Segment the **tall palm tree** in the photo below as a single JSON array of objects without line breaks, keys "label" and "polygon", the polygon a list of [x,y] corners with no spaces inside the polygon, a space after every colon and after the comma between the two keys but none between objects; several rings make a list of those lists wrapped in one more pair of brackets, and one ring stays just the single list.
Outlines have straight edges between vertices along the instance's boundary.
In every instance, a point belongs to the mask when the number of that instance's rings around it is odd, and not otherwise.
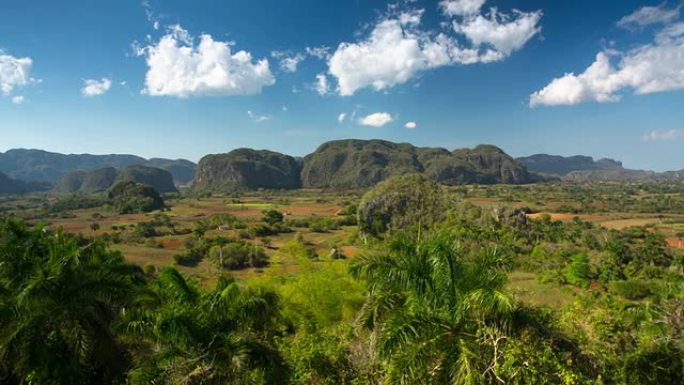
[{"label": "tall palm tree", "polygon": [[127,335],[139,344],[136,367],[129,375],[129,382],[133,384],[216,384],[283,383],[287,377],[287,371],[282,359],[270,342],[273,335],[279,312],[278,299],[275,293],[256,290],[241,290],[234,281],[220,277],[215,289],[203,293],[184,278],[177,270],[170,268],[163,271],[157,280],[151,282],[149,295],[141,299],[144,303],[137,307],[138,311],[130,314],[125,325]]},{"label": "tall palm tree", "polygon": [[136,284],[142,281],[140,269],[126,264],[120,254],[106,250],[105,243],[98,241],[83,242],[59,232],[53,233],[40,228],[29,228],[24,222],[4,221],[0,226],[0,233],[3,241],[0,245],[0,315],[0,360],[4,365],[8,383],[72,384],[113,383],[124,376],[128,361],[127,354],[111,330],[111,326],[122,310],[132,302]]},{"label": "tall palm tree", "polygon": [[500,342],[504,340],[517,310],[516,303],[503,291],[510,262],[504,254],[493,248],[486,248],[470,256],[448,232],[440,232],[425,240],[399,235],[389,241],[385,250],[362,255],[351,266],[351,274],[368,282],[369,294],[359,319],[363,325],[373,330],[377,344],[376,349],[387,370],[386,381],[391,384],[471,384],[492,383],[497,381],[497,369]]}]

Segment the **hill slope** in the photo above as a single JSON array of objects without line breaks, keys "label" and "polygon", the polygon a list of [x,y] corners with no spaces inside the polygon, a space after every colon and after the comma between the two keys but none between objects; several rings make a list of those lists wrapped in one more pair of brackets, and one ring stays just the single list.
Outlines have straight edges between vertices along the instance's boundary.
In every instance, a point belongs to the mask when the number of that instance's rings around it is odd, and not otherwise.
[{"label": "hill slope", "polygon": [[489,145],[481,145],[473,149],[462,149],[451,152],[442,148],[423,148],[404,143],[395,143],[382,140],[341,140],[324,143],[313,153],[305,157],[302,172],[302,183],[304,187],[327,188],[345,188],[370,187],[390,177],[414,172],[423,173],[432,179],[443,184],[452,185],[466,183],[481,183],[485,184],[500,183],[520,184],[533,182],[538,179],[528,172],[526,168],[497,147]]},{"label": "hill slope", "polygon": [[64,176],[55,186],[53,190],[57,192],[66,193],[95,193],[104,192],[108,190],[117,183],[126,181],[150,186],[162,193],[173,192],[177,192],[171,175],[168,171],[158,168],[135,165],[126,168],[120,171],[112,167],[107,167],[87,172],[83,171],[74,171]]},{"label": "hill slope", "polygon": [[0,194],[22,194],[30,192],[42,191],[46,191],[50,188],[49,184],[42,182],[29,182],[13,179],[0,171]]},{"label": "hill slope", "polygon": [[234,190],[266,188],[275,189],[292,189],[300,187],[299,173],[300,167],[297,161],[290,156],[266,150],[256,150],[243,148],[234,150],[226,154],[208,155],[201,159],[198,165],[193,187],[197,190],[214,191],[230,191]]},{"label": "hill slope", "polygon": [[154,166],[171,172],[177,184],[187,184],[191,179],[195,169],[195,164],[189,161],[181,159],[177,160],[162,159],[156,158],[148,160],[134,155],[107,155],[73,154],[68,155],[38,150],[14,149],[0,154],[0,171],[6,174],[12,178],[30,181],[46,181],[54,184],[67,174],[74,171],[90,171],[107,167],[120,169],[133,165]]}]

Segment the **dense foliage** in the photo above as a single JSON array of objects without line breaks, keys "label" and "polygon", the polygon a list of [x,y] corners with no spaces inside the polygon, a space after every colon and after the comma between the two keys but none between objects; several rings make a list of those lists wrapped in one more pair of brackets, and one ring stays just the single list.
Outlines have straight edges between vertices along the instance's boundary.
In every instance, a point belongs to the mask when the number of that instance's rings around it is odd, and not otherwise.
[{"label": "dense foliage", "polygon": [[[668,246],[662,234],[643,227],[612,230],[578,219],[562,222],[545,215],[530,219],[525,210],[496,205],[478,206],[452,198],[469,192],[444,190],[419,174],[386,181],[366,195],[357,206],[353,201],[335,218],[289,219],[282,211],[266,209],[256,225],[225,213],[198,219],[191,228],[181,229],[163,212],[117,233],[144,242],[160,234],[186,234],[178,265],[210,262],[211,279],[201,283],[183,276],[185,268],[143,269],[128,264],[106,244],[114,235],[85,238],[8,218],[0,220],[0,383],[7,384],[467,384],[556,384],[671,385],[684,383],[684,256]],[[358,253],[347,258],[333,245],[334,254],[322,252],[297,234],[274,246],[257,232],[302,229],[332,231],[357,211],[362,236],[354,237]],[[542,286],[550,298],[533,298],[513,282],[521,276],[530,276],[528,284]],[[265,266],[277,260],[295,261],[301,269],[295,274],[275,273]],[[226,276],[228,271],[250,268],[260,273],[240,283]]]},{"label": "dense foliage", "polygon": [[164,201],[156,190],[149,186],[127,181],[118,183],[112,187],[108,194],[112,206],[117,213],[125,214],[147,212],[157,210],[164,208]]},{"label": "dense foliage", "polygon": [[442,188],[421,174],[409,174],[404,176],[396,177],[383,182],[363,196],[357,211],[359,229],[365,233],[375,236],[381,235],[389,231],[408,230],[417,230],[430,227],[436,223],[444,220],[451,204],[447,199]]}]

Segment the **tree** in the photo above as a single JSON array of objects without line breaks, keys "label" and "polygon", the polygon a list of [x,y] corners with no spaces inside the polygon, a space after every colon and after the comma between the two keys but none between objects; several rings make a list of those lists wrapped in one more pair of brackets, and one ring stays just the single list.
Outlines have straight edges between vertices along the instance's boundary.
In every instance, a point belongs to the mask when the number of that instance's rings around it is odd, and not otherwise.
[{"label": "tree", "polygon": [[267,210],[263,211],[264,216],[263,219],[264,222],[272,226],[283,222],[284,217],[283,213],[273,209],[269,209],[271,210]]},{"label": "tree", "polygon": [[568,283],[576,286],[585,287],[589,285],[592,275],[589,259],[585,254],[577,254],[572,258],[572,262],[566,266],[565,276]]},{"label": "tree", "polygon": [[241,290],[236,282],[220,277],[214,289],[203,293],[174,269],[169,268],[159,273],[159,278],[150,284],[150,294],[134,312],[129,312],[124,328],[130,343],[146,345],[148,350],[154,350],[155,354],[144,354],[136,357],[135,368],[129,374],[128,382],[132,384],[167,383],[208,384],[235,384],[254,383],[279,384],[287,381],[288,371],[280,355],[272,343],[279,321],[279,299],[275,293],[260,289]]},{"label": "tree", "polygon": [[351,267],[351,274],[368,282],[369,295],[359,320],[377,334],[377,349],[379,356],[387,362],[387,383],[421,383],[444,384],[488,383],[495,382],[501,346],[514,322],[518,309],[516,304],[504,289],[510,264],[508,258],[500,250],[485,248],[479,251],[474,258],[466,258],[467,251],[460,248],[456,239],[446,232],[441,232],[423,240],[403,235],[394,236],[389,242],[386,251],[362,255]]},{"label": "tree", "polygon": [[111,329],[121,311],[132,304],[136,288],[142,280],[142,270],[126,263],[118,252],[108,251],[103,241],[92,241],[82,244],[74,237],[59,232],[53,233],[40,228],[30,228],[23,222],[9,220],[0,222],[0,289],[0,361],[11,378],[10,383],[69,384],[102,384],[119,383],[131,359]]}]

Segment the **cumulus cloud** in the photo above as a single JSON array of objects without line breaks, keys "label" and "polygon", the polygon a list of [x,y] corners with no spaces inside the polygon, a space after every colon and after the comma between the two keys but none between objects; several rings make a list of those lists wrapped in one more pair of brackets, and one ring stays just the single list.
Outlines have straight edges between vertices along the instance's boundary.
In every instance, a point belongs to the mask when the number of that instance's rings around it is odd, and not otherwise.
[{"label": "cumulus cloud", "polygon": [[318,94],[322,96],[327,94],[329,91],[329,85],[327,76],[324,74],[320,74],[316,75],[316,81],[313,86],[313,88]]},{"label": "cumulus cloud", "polygon": [[255,94],[260,93],[263,88],[274,84],[275,80],[270,70],[268,59],[253,60],[251,53],[243,50],[233,52],[232,47],[234,43],[214,40],[211,35],[205,34],[201,35],[197,44],[192,36],[180,26],[172,26],[167,33],[159,41],[137,49],[138,55],[145,56],[148,68],[143,93],[154,96],[172,96],[182,98],[197,96],[222,96]]},{"label": "cumulus cloud", "polygon": [[657,6],[645,6],[637,10],[631,14],[625,16],[616,23],[620,27],[629,29],[640,28],[655,24],[667,24],[679,18],[681,4],[674,8],[668,8],[666,3],[663,3]]},{"label": "cumulus cloud", "polygon": [[412,25],[402,24],[401,19],[386,19],[377,24],[367,39],[356,43],[341,43],[328,62],[329,72],[337,79],[338,85],[337,91],[342,95],[352,95],[361,88],[371,87],[378,91],[406,82],[420,72],[424,70],[449,64],[452,60],[450,50],[456,48],[450,40],[444,35],[434,39],[423,35],[414,29]]},{"label": "cumulus cloud", "polygon": [[417,123],[413,121],[408,121],[410,122],[406,122],[405,127],[406,128],[411,129],[413,129],[417,128]]},{"label": "cumulus cloud", "polygon": [[366,126],[381,127],[393,121],[393,117],[389,113],[383,112],[377,112],[379,113],[374,113],[361,118],[358,120],[358,124]]},{"label": "cumulus cloud", "polygon": [[672,129],[668,130],[653,130],[643,135],[642,138],[645,141],[664,141],[673,140],[684,136],[684,131],[676,129]]},{"label": "cumulus cloud", "polygon": [[541,30],[538,24],[542,15],[540,11],[525,13],[516,10],[513,15],[501,13],[493,8],[487,16],[478,14],[483,1],[445,1],[440,3],[444,14],[456,20],[451,20],[452,34],[422,30],[420,27],[423,10],[412,10],[388,15],[377,22],[367,37],[354,43],[342,42],[328,59],[328,71],[337,81],[337,92],[342,95],[352,95],[360,89],[370,87],[376,90],[384,90],[408,81],[424,71],[447,65],[485,63],[502,60],[521,47]]},{"label": "cumulus cloud", "polygon": [[30,76],[31,68],[33,63],[32,59],[28,57],[18,58],[5,53],[0,49],[0,91],[6,96],[12,93],[12,92],[16,87],[27,86],[37,81]]},{"label": "cumulus cloud", "polygon": [[338,116],[337,121],[338,119],[338,123],[343,123],[341,122],[345,121],[346,117],[347,117],[347,113],[340,113]]},{"label": "cumulus cloud", "polygon": [[463,34],[472,44],[478,47],[483,46],[493,47],[494,49],[505,57],[522,48],[530,39],[541,31],[541,27],[538,24],[542,16],[542,11],[528,12],[514,11],[514,14],[506,14],[498,12],[497,8],[492,8],[487,15],[478,15],[471,17],[467,17],[461,21],[453,21],[453,27],[455,32]]},{"label": "cumulus cloud", "polygon": [[111,79],[103,78],[99,80],[95,79],[90,79],[84,80],[84,86],[81,90],[82,95],[88,97],[92,97],[101,95],[109,91],[112,84]]},{"label": "cumulus cloud", "polygon": [[286,72],[292,73],[296,72],[299,64],[301,62],[305,59],[304,55],[300,53],[293,54],[291,53],[279,51],[272,51],[271,56],[279,60],[279,64],[281,69]]},{"label": "cumulus cloud", "polygon": [[624,53],[607,50],[597,54],[594,62],[582,74],[567,73],[563,76],[553,79],[547,86],[531,95],[530,100],[530,107],[545,105],[549,106],[560,105],[572,105],[584,102],[614,102],[620,100],[622,91],[630,89],[636,94],[646,94],[684,89],[684,23],[678,23],[670,26],[657,34],[653,43],[640,46]]},{"label": "cumulus cloud", "polygon": [[471,15],[479,13],[486,0],[443,0],[439,2],[439,6],[444,14],[448,16],[462,16]]},{"label": "cumulus cloud", "polygon": [[17,104],[23,104],[24,100],[25,102],[25,97],[20,95],[18,95],[11,98],[12,103]]}]

